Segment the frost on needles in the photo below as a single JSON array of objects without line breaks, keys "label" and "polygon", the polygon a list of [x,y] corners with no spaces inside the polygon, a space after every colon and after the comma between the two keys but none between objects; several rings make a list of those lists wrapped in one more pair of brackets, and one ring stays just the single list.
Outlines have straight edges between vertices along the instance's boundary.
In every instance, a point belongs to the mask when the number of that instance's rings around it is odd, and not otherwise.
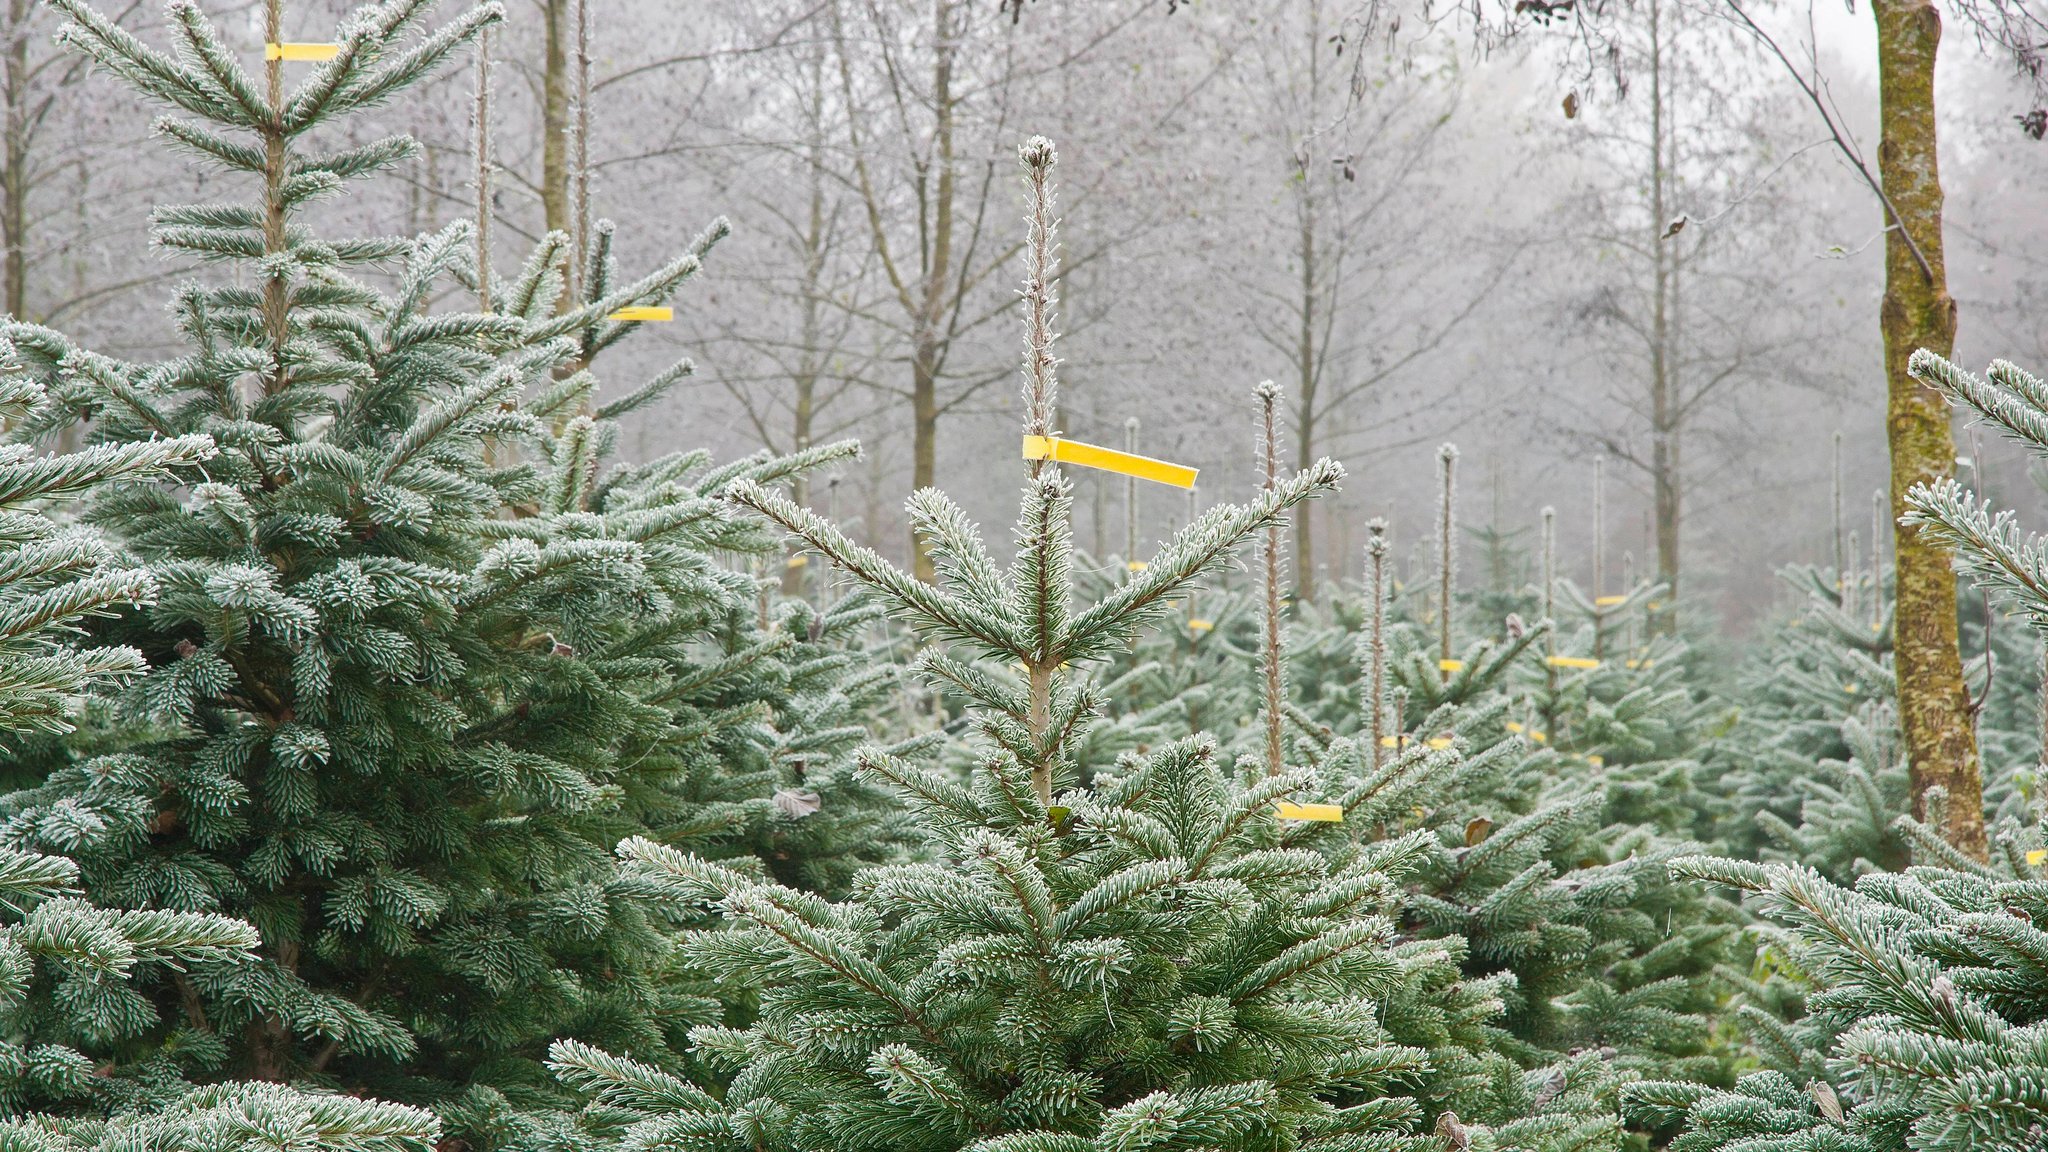
[{"label": "frost on needles", "polygon": [[[850,443],[714,466],[701,452],[615,463],[616,419],[688,374],[683,363],[606,402],[592,360],[639,326],[606,319],[623,306],[665,304],[695,274],[723,223],[644,277],[617,275],[609,225],[600,225],[583,296],[565,300],[567,238],[547,235],[512,279],[491,283],[495,312],[449,310],[480,275],[469,223],[413,238],[321,236],[308,210],[416,153],[408,137],[349,138],[346,119],[407,91],[503,14],[497,5],[466,7],[439,24],[426,0],[361,8],[340,27],[338,55],[284,83],[280,65],[243,64],[196,3],[170,4],[167,50],[146,45],[83,0],[52,0],[68,19],[62,39],[169,112],[156,129],[240,198],[156,210],[154,242],[202,269],[171,301],[183,350],[159,362],[107,357],[43,326],[5,322],[18,436],[46,436],[83,422],[87,449],[50,460],[11,447],[0,468],[15,499],[79,490],[105,545],[8,513],[11,555],[42,558],[6,602],[24,631],[0,643],[36,647],[31,627],[123,605],[81,652],[47,644],[7,670],[0,703],[12,728],[43,726],[88,679],[128,674],[77,741],[10,740],[0,818],[12,908],[4,973],[10,1049],[58,1096],[79,1085],[65,1046],[93,1050],[89,1090],[61,1105],[80,1119],[171,1106],[160,1123],[204,1127],[244,1089],[180,1098],[184,1082],[262,1080],[435,1104],[451,1138],[537,1143],[567,1100],[537,1063],[548,1039],[574,1032],[659,1061],[723,1008],[668,964],[679,926],[623,894],[612,849],[626,835],[655,833],[726,858],[781,844],[768,792],[803,759],[830,806],[797,837],[816,857],[789,877],[840,883],[852,863],[889,852],[833,763],[850,741],[827,648],[865,617],[835,605],[756,616],[757,581],[720,558],[774,548],[761,523],[722,497],[736,483],[771,484],[854,451]],[[203,1148],[263,1138],[333,1148],[432,1143],[435,1116],[338,1097],[302,1101],[274,1084],[245,1090],[249,1133],[201,1132]],[[54,993],[19,1001],[37,955]],[[360,1138],[341,1123],[354,1109],[384,1127]],[[75,925],[79,950],[64,953],[45,928]],[[282,0],[262,9],[275,38]],[[37,1102],[9,1095],[7,1115]]]}]

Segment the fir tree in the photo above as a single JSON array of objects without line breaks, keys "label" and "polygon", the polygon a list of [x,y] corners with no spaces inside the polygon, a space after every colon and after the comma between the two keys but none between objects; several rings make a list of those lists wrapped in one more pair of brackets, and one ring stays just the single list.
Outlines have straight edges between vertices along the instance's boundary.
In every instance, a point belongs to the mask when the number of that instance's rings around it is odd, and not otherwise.
[{"label": "fir tree", "polygon": [[[0,1147],[31,1152],[77,1152],[124,1147],[250,1151],[283,1138],[366,1152],[397,1152],[431,1145],[436,1129],[432,1117],[416,1110],[340,1097],[318,1097],[271,1085],[232,1085],[194,1091],[181,1079],[173,1048],[211,1048],[204,1037],[179,1033],[145,1059],[141,1076],[112,1078],[100,1060],[135,1043],[158,1023],[156,1006],[135,986],[146,973],[189,965],[246,963],[260,938],[250,925],[220,914],[98,908],[83,898],[77,865],[63,857],[0,847],[0,1079]],[[88,532],[65,528],[35,510],[41,500],[81,496],[104,484],[144,478],[214,457],[214,444],[205,436],[184,436],[39,457],[20,445],[0,451],[0,734],[10,741],[27,732],[67,731],[82,693],[145,671],[141,654],[132,648],[76,648],[66,635],[84,617],[155,599],[158,585],[147,570],[122,565],[106,545]],[[0,421],[20,423],[45,400],[43,389],[20,372],[8,348],[0,379]]]},{"label": "fir tree", "polygon": [[[933,858],[866,873],[847,902],[830,904],[643,841],[621,849],[646,894],[673,905],[720,908],[728,926],[695,942],[701,963],[758,994],[761,1014],[749,1025],[696,1031],[704,1072],[726,1082],[718,1092],[576,1044],[557,1045],[557,1070],[594,1095],[589,1122],[633,1148],[680,1142],[706,1148],[834,1149],[1393,1148],[1420,1110],[1389,1088],[1425,1070],[1424,1054],[1392,1043],[1375,1004],[1441,961],[1392,948],[1385,902],[1420,841],[1403,839],[1333,869],[1319,855],[1286,850],[1275,801],[1312,798],[1306,772],[1226,767],[1209,739],[1179,739],[1074,789],[1071,747],[1097,707],[1085,664],[1112,655],[1175,594],[1225,562],[1234,547],[1337,479],[1330,463],[1278,481],[1249,506],[1212,508],[1100,603],[1073,606],[1067,481],[1056,465],[1040,462],[1026,486],[1013,566],[1000,570],[967,520],[937,491],[917,493],[910,510],[938,565],[939,584],[922,585],[786,499],[749,485],[733,491],[877,592],[930,641],[919,669],[965,699],[983,739],[979,763],[966,784],[871,752],[865,768],[908,794]],[[1034,139],[1022,151],[1034,207],[1027,268],[1027,430],[1048,434],[1054,381],[1045,290],[1051,261],[1050,144]]]},{"label": "fir tree", "polygon": [[[2048,1144],[2048,1066],[2039,1035],[2048,1022],[2048,939],[2034,926],[2048,916],[2041,871],[2048,852],[2037,816],[1999,820],[1988,863],[1946,839],[1948,796],[1938,788],[1925,792],[1922,817],[1900,816],[1894,824],[1916,864],[1902,872],[1869,872],[1845,889],[1806,867],[1709,858],[1677,861],[1676,873],[1749,892],[1757,910],[1781,927],[1765,936],[1768,957],[1802,997],[1773,996],[1772,981],[1762,983],[1741,1016],[1767,1066],[1727,1091],[1684,1083],[1647,1083],[1628,1090],[1634,1108],[1648,1118],[1687,1125],[1674,1150],[1913,1152],[2034,1149]],[[2048,623],[2048,594],[2038,540],[2022,538],[2012,512],[1995,513],[1951,480],[1909,492],[1910,516],[1926,535],[1955,549],[1959,568],[2024,614],[2037,629]],[[1981,379],[1923,351],[1912,357],[1913,374],[2039,451],[2048,450],[2048,388],[2014,366],[1999,362]]]},{"label": "fir tree", "polygon": [[[174,52],[145,46],[81,0],[53,0],[71,18],[64,39],[176,114],[159,133],[254,191],[242,202],[159,208],[157,244],[239,275],[179,289],[174,309],[188,350],[162,363],[124,363],[27,324],[8,325],[26,367],[56,400],[29,433],[84,417],[97,452],[209,433],[220,454],[171,464],[171,483],[127,483],[91,502],[88,513],[154,578],[161,595],[99,630],[147,655],[153,670],[118,696],[106,733],[33,768],[44,778],[0,801],[0,839],[22,851],[70,854],[94,903],[126,909],[239,916],[262,933],[258,962],[151,966],[137,976],[144,997],[173,1009],[143,1037],[194,1074],[300,1081],[440,1103],[465,1139],[506,1140],[533,1129],[519,1111],[556,1089],[537,1064],[548,1039],[573,1031],[658,1060],[722,1008],[673,969],[674,928],[616,892],[612,847],[634,833],[776,854],[795,841],[855,859],[889,852],[830,763],[851,741],[830,651],[858,611],[757,616],[757,581],[716,558],[772,548],[769,536],[720,497],[736,483],[770,484],[851,450],[849,445],[715,466],[700,452],[607,468],[620,417],[661,396],[687,364],[605,403],[589,361],[638,325],[607,319],[621,307],[665,303],[697,270],[721,223],[678,258],[635,280],[616,275],[604,225],[580,305],[558,311],[569,241],[549,234],[510,281],[479,267],[468,223],[414,239],[321,239],[304,219],[308,207],[414,153],[403,136],[316,150],[311,141],[350,115],[396,97],[501,15],[491,4],[430,28],[428,0],[363,8],[340,29],[336,54],[288,91],[279,59],[252,76],[194,3],[170,6]],[[490,313],[432,312],[440,289],[483,279]],[[787,866],[791,880],[831,884],[851,868]],[[266,37],[283,40],[282,3],[265,0]],[[207,1040],[173,1045],[172,1028]]]}]

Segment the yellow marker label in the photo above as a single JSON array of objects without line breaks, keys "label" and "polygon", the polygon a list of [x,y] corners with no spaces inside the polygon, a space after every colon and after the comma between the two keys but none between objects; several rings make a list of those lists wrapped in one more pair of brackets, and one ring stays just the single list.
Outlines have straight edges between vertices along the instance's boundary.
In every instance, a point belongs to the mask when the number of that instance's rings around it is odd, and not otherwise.
[{"label": "yellow marker label", "polygon": [[1127,562],[1126,567],[1129,572],[1136,573],[1146,571],[1149,566],[1147,562],[1134,560]]},{"label": "yellow marker label", "polygon": [[1407,741],[1407,737],[1386,736],[1381,738],[1380,744],[1385,747],[1396,748],[1404,745]]},{"label": "yellow marker label", "polygon": [[2048,849],[2035,849],[2027,852],[2025,858],[2028,865],[2033,866],[2039,866],[2048,861]]},{"label": "yellow marker label", "polygon": [[1189,620],[1187,626],[1191,632],[1205,633],[1213,629],[1213,621],[1198,618]]},{"label": "yellow marker label", "polygon": [[339,54],[340,45],[333,43],[267,43],[265,47],[265,60],[270,61],[274,60],[293,61],[330,61]]},{"label": "yellow marker label", "polygon": [[1604,767],[1604,758],[1598,755],[1589,755],[1585,757],[1586,762],[1595,767]]},{"label": "yellow marker label", "polygon": [[1120,451],[1052,437],[1024,436],[1022,444],[1022,458],[1028,460],[1048,460],[1128,475],[1182,488],[1194,488],[1198,473],[1197,469]]},{"label": "yellow marker label", "polygon": [[1448,737],[1431,738],[1427,743],[1427,746],[1433,749],[1442,749],[1451,747],[1455,741]]},{"label": "yellow marker label", "polygon": [[1600,665],[1600,661],[1590,658],[1559,656],[1547,657],[1547,663],[1555,667],[1573,669],[1597,669]]},{"label": "yellow marker label", "polygon": [[607,319],[614,321],[631,322],[664,322],[673,320],[673,309],[669,307],[634,306],[620,309],[608,315]]},{"label": "yellow marker label", "polygon": [[1626,667],[1630,669],[1647,669],[1653,666],[1654,661],[1646,659],[1640,660],[1631,659],[1626,662]]},{"label": "yellow marker label", "polygon": [[1624,595],[1609,595],[1596,598],[1594,602],[1596,607],[1611,607],[1625,603],[1628,597]]},{"label": "yellow marker label", "polygon": [[804,555],[791,556],[787,561],[786,566],[792,569],[805,567],[808,563],[808,557]]},{"label": "yellow marker label", "polygon": [[1842,688],[1846,693],[1855,694],[1858,690],[1857,685],[1853,683],[1845,683]]},{"label": "yellow marker label", "polygon": [[1527,728],[1522,724],[1510,721],[1505,726],[1511,733],[1524,735],[1533,741],[1544,742],[1547,738],[1543,732]]},{"label": "yellow marker label", "polygon": [[1344,819],[1342,806],[1328,804],[1310,804],[1304,805],[1278,801],[1277,817],[1282,820],[1340,822]]},{"label": "yellow marker label", "polygon": [[1438,662],[1440,671],[1447,672],[1455,672],[1462,671],[1465,666],[1463,660],[1449,659],[1443,659]]}]

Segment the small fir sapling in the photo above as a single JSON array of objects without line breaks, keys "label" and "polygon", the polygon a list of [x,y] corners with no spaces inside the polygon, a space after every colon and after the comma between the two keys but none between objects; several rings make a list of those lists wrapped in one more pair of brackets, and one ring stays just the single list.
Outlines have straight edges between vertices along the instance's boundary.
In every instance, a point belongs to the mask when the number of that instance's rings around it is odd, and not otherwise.
[{"label": "small fir sapling", "polygon": [[[1231,774],[1206,738],[1178,739],[1082,789],[1067,789],[1072,743],[1098,705],[1080,670],[1165,613],[1165,602],[1342,474],[1325,460],[1262,491],[1253,505],[1213,507],[1095,605],[1074,606],[1069,484],[1052,461],[1029,466],[1012,565],[1004,572],[954,505],[936,490],[914,495],[910,512],[932,547],[940,582],[929,586],[894,568],[809,511],[759,486],[735,485],[731,497],[774,519],[875,592],[928,641],[918,669],[964,699],[981,735],[977,767],[965,784],[874,752],[866,770],[904,790],[932,846],[929,861],[869,872],[846,903],[826,903],[640,840],[621,846],[629,868],[650,900],[722,909],[727,927],[700,940],[695,953],[724,979],[753,989],[761,1011],[747,1026],[697,1029],[704,1070],[725,1082],[719,1093],[577,1044],[555,1046],[558,1073],[593,1096],[592,1130],[636,1150],[684,1140],[711,1149],[1078,1151],[1136,1147],[1210,1149],[1385,1147],[1420,1111],[1388,1087],[1423,1070],[1421,1054],[1391,1043],[1370,1005],[1405,979],[1380,914],[1410,843],[1396,844],[1342,869],[1275,848],[1274,802],[1311,786],[1306,772]],[[1036,138],[1021,149],[1031,210],[1026,257],[1026,431],[1047,435],[1055,385],[1046,285],[1052,265],[1052,145]]]},{"label": "small fir sapling", "polygon": [[1455,445],[1446,443],[1437,450],[1440,476],[1437,561],[1438,653],[1441,674],[1448,680],[1451,671],[1454,606],[1454,590],[1456,582],[1456,497],[1455,466],[1458,454]]},{"label": "small fir sapling", "polygon": [[[1263,611],[1262,618],[1261,675],[1263,695],[1262,713],[1265,736],[1265,763],[1267,776],[1279,776],[1284,770],[1284,729],[1286,721],[1286,695],[1283,602],[1284,565],[1281,524],[1276,521],[1266,527],[1262,544]],[[1281,390],[1270,380],[1261,383],[1255,391],[1259,412],[1257,456],[1262,473],[1262,492],[1271,493],[1279,486],[1278,404]]]},{"label": "small fir sapling", "polygon": [[1364,702],[1369,722],[1370,755],[1373,771],[1383,768],[1389,735],[1387,731],[1387,634],[1389,599],[1387,521],[1376,516],[1368,524],[1369,537],[1366,547],[1367,586],[1370,603],[1367,630],[1361,641],[1366,646],[1361,659],[1368,672],[1361,685],[1368,691]]}]

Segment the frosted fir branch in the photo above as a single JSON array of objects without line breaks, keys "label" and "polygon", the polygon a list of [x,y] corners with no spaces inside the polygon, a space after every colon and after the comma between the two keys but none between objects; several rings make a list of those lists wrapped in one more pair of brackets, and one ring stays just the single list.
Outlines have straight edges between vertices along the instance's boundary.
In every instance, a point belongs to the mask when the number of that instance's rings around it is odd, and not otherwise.
[{"label": "frosted fir branch", "polygon": [[565,280],[561,269],[571,242],[567,233],[556,230],[547,232],[534,247],[509,291],[504,304],[507,312],[530,322],[536,322],[544,317],[560,297]]},{"label": "frosted fir branch", "polygon": [[947,494],[936,488],[924,488],[915,492],[905,506],[912,528],[924,542],[941,584],[969,597],[990,612],[1014,618],[1017,613],[1005,594],[1008,585],[983,543],[977,526]]},{"label": "frosted fir branch", "polygon": [[532,328],[529,339],[545,339],[577,332],[600,330],[601,334],[584,349],[585,356],[608,347],[629,332],[641,328],[641,321],[606,321],[607,315],[629,306],[663,304],[671,298],[684,282],[701,270],[703,260],[713,246],[731,231],[729,223],[721,215],[693,241],[690,250],[659,269],[619,289],[606,291],[580,307]]},{"label": "frosted fir branch", "polygon": [[875,747],[867,747],[855,751],[855,765],[865,778],[887,784],[913,797],[925,818],[956,827],[979,826],[987,815],[973,792],[945,775],[909,761],[901,754]]},{"label": "frosted fir branch", "polygon": [[1228,563],[1236,547],[1256,532],[1278,522],[1298,504],[1335,490],[1345,473],[1341,465],[1325,457],[1245,505],[1218,505],[1173,538],[1140,574],[1073,618],[1060,659],[1069,660],[1104,655],[1133,633],[1140,622],[1154,614],[1192,581],[1214,573]]},{"label": "frosted fir branch", "polygon": [[851,438],[802,448],[786,453],[770,455],[765,459],[748,467],[742,474],[757,484],[772,484],[841,461],[857,459],[861,456],[860,441]]},{"label": "frosted fir branch", "polygon": [[1031,655],[1013,635],[1007,621],[983,608],[902,572],[873,550],[853,542],[830,523],[781,494],[744,478],[733,483],[726,493],[727,499],[760,513],[803,540],[849,574],[897,606],[908,616],[912,627],[927,635],[978,645],[990,653],[1027,660]]},{"label": "frosted fir branch", "polygon": [[522,383],[516,372],[500,369],[473,387],[464,390],[454,397],[421,413],[398,439],[373,474],[375,482],[388,483],[419,455],[427,451],[443,437],[477,415],[506,401],[516,399]]},{"label": "frosted fir branch", "polygon": [[591,1095],[600,1106],[646,1111],[668,1108],[716,1111],[719,1103],[702,1090],[666,1072],[574,1040],[557,1040],[550,1045],[546,1067],[570,1089]]},{"label": "frosted fir branch", "polygon": [[253,77],[248,74],[223,42],[213,25],[196,3],[172,3],[166,7],[171,28],[183,45],[186,60],[199,68],[240,115],[235,122],[247,128],[264,124],[269,118],[268,102]]},{"label": "frosted fir branch", "polygon": [[292,176],[324,172],[346,180],[377,173],[420,155],[423,149],[411,135],[395,135],[331,153],[311,156],[293,155],[287,169]]},{"label": "frosted fir branch", "polygon": [[437,232],[423,234],[408,242],[405,265],[399,278],[398,289],[391,298],[385,329],[387,339],[423,313],[439,280],[453,270],[469,268],[474,247],[474,225],[468,221],[455,221]]},{"label": "frosted fir branch", "polygon": [[2048,451],[2048,391],[2040,381],[2007,362],[1994,362],[1990,381],[1981,379],[1927,349],[1917,349],[1909,359],[1909,373],[1918,381],[1938,390],[1953,402],[1967,405],[1988,420],[2003,427],[2011,436]]},{"label": "frosted fir branch", "polygon": [[[287,104],[282,120],[286,134],[294,136],[344,113],[376,107],[441,65],[454,51],[504,19],[504,8],[495,1],[472,8],[388,61],[380,60],[368,70],[356,70],[353,59],[338,58],[322,66]],[[343,50],[386,35],[372,23],[352,28]]]},{"label": "frosted fir branch", "polygon": [[59,456],[39,457],[29,462],[0,465],[0,507],[9,507],[33,500],[76,496],[102,483],[160,475],[169,469],[213,458],[218,452],[212,439],[201,434],[164,439],[97,445]]},{"label": "frosted fir branch", "polygon": [[679,382],[694,375],[696,369],[693,360],[684,359],[675,363],[638,388],[617,399],[598,407],[597,414],[600,419],[614,420],[631,413],[663,397]]},{"label": "frosted fir branch", "polygon": [[1918,527],[1933,541],[1955,551],[1957,567],[2002,602],[2017,603],[2040,624],[2048,624],[2048,547],[2039,536],[2022,536],[2013,510],[1991,513],[1988,499],[1980,502],[1953,479],[1942,479],[1931,485],[1917,484],[1905,495],[1909,511],[1903,519],[1908,526]]},{"label": "frosted fir branch", "polygon": [[1061,663],[1072,657],[1064,649],[1070,617],[1073,555],[1071,527],[1071,487],[1057,468],[1035,477],[1025,489],[1017,526],[1017,554],[1011,570],[1005,616],[1014,622],[1027,659],[1040,665]]},{"label": "frosted fir branch", "polygon": [[153,132],[178,146],[198,156],[214,160],[232,169],[255,174],[261,174],[265,168],[265,158],[261,149],[231,140],[194,123],[165,116],[154,121]]},{"label": "frosted fir branch", "polygon": [[211,88],[204,76],[183,66],[175,58],[151,48],[104,16],[84,0],[49,0],[50,5],[70,20],[56,32],[57,42],[81,52],[128,81],[132,86],[145,95],[170,103],[206,120],[221,122],[221,105],[233,103],[231,95]]},{"label": "frosted fir branch", "polygon": [[918,654],[912,666],[914,671],[931,680],[947,685],[964,697],[988,709],[1011,718],[1018,724],[1026,723],[1027,700],[1023,696],[972,664],[957,660],[933,649],[926,649]]}]

